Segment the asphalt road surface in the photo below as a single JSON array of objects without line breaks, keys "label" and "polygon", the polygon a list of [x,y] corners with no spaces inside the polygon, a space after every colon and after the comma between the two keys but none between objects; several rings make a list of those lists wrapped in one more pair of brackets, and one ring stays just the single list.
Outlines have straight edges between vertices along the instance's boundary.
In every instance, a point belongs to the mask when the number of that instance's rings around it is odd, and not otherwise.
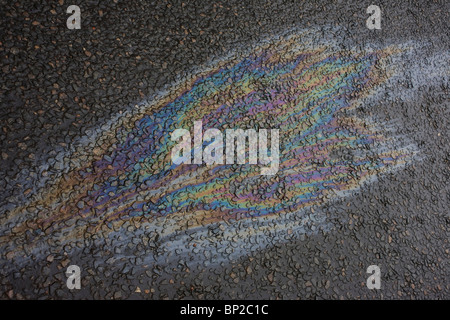
[{"label": "asphalt road surface", "polygon": [[[450,299],[449,264],[449,151],[449,8],[448,1],[77,1],[2,1],[0,8],[0,144],[0,298],[6,299]],[[227,129],[279,130],[279,163],[275,174],[262,176],[260,164],[173,164],[170,157],[175,142],[169,137],[175,129],[193,130],[194,121],[202,121],[204,130],[214,128],[225,134]],[[368,29],[366,9],[373,3],[381,7],[381,29]],[[80,6],[81,29],[69,29],[66,24],[70,4]],[[74,264],[81,270],[80,289],[68,289],[66,270]],[[367,288],[368,266],[379,266],[381,289]]]}]

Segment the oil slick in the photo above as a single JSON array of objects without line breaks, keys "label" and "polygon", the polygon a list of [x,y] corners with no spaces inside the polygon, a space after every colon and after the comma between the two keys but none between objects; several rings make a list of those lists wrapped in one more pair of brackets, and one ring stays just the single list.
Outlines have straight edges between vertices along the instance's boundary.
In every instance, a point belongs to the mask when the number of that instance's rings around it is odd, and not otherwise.
[{"label": "oil slick", "polygon": [[[193,258],[204,248],[206,260],[219,261],[297,236],[310,230],[309,225],[327,225],[322,216],[308,214],[306,209],[326,203],[360,187],[363,182],[376,179],[377,175],[400,167],[413,158],[416,151],[414,146],[401,145],[394,136],[386,136],[382,124],[355,115],[354,109],[388,80],[391,75],[387,70],[387,60],[401,51],[395,47],[360,52],[340,50],[327,44],[313,45],[305,40],[308,35],[301,33],[266,42],[244,55],[235,55],[173,88],[170,93],[134,111],[120,115],[103,127],[101,132],[82,148],[71,153],[64,167],[51,184],[46,186],[27,203],[17,207],[1,218],[0,250],[4,253],[13,252],[10,258],[27,259],[29,253],[45,252],[49,238],[57,249],[70,242],[82,247],[93,238],[100,239],[106,243],[118,235],[127,233],[125,226],[133,226],[132,236],[149,239],[158,244],[154,254],[145,258],[151,262],[191,253]],[[195,121],[202,121],[202,130],[218,129],[223,132],[230,129],[257,130],[274,127],[279,133],[279,163],[275,175],[260,175],[260,166],[249,163],[238,166],[226,163],[179,165],[172,162],[172,151],[176,144],[170,136],[179,127],[193,133]]]}]

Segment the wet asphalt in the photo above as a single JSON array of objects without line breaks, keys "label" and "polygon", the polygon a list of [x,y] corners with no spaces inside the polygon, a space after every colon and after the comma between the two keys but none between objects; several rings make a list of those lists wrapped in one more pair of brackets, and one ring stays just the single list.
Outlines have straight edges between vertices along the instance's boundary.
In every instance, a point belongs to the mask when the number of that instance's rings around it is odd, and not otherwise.
[{"label": "wet asphalt", "polygon": [[[416,43],[422,49],[402,62],[405,69],[415,68],[417,61],[449,51],[449,3],[444,1],[376,1],[382,9],[382,30],[368,30],[365,25],[367,8],[373,1],[204,1],[80,1],[76,2],[58,1],[11,1],[0,4],[0,64],[2,71],[0,81],[0,208],[3,215],[31,197],[41,183],[36,167],[52,162],[59,152],[70,149],[72,143],[120,112],[152,95],[167,89],[177,79],[187,77],[196,69],[239,48],[243,48],[291,29],[316,28],[326,33],[330,26],[340,28],[335,37],[343,48],[372,45],[382,47],[395,44]],[[392,173],[387,173],[348,196],[318,208],[332,226],[330,230],[305,234],[288,242],[272,245],[236,259],[211,266],[170,261],[163,265],[143,266],[137,258],[152,253],[152,248],[141,245],[102,248],[94,238],[83,247],[51,253],[45,257],[20,266],[8,261],[5,250],[1,252],[0,297],[6,299],[88,298],[93,299],[444,299],[450,298],[449,263],[449,159],[449,89],[447,64],[446,77],[428,82],[408,93],[407,79],[400,79],[386,90],[402,99],[387,99],[370,110],[375,118],[396,123],[397,132],[408,137],[420,151],[421,158]],[[64,271],[69,264],[78,264],[82,270],[82,289],[68,291]],[[78,4],[83,12],[81,30],[67,30],[65,9],[72,4]],[[366,287],[367,269],[371,264],[381,267],[381,290],[370,290]],[[130,250],[131,254],[119,264],[121,253]]]}]

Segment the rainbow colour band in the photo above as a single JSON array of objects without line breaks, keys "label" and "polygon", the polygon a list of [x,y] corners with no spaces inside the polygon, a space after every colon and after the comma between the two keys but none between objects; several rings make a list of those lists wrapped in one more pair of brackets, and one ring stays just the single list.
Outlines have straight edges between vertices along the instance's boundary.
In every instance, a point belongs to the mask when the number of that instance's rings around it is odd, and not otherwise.
[{"label": "rainbow colour band", "polygon": [[[183,84],[168,97],[156,102],[136,114],[120,118],[120,124],[102,132],[96,139],[97,147],[91,149],[88,157],[73,153],[67,160],[73,169],[63,173],[28,203],[10,212],[7,219],[19,221],[14,228],[0,237],[0,246],[22,243],[27,230],[32,230],[31,238],[37,241],[58,231],[62,240],[76,239],[98,231],[113,230],[124,221],[150,221],[180,215],[188,224],[180,224],[179,228],[194,228],[222,221],[282,215],[288,212],[300,212],[302,208],[323,203],[339,192],[356,189],[364,181],[380,173],[405,163],[413,154],[402,149],[393,150],[387,142],[390,138],[386,137],[373,121],[356,116],[355,109],[361,100],[369,95],[389,78],[384,67],[385,61],[397,51],[393,48],[361,53],[346,51],[331,51],[324,47],[309,49],[300,45],[301,39],[294,36],[261,46],[238,61],[227,61],[209,71]],[[202,121],[204,129],[278,129],[280,136],[279,172],[272,176],[260,176],[260,165],[238,165],[172,164],[171,151],[175,144],[169,137],[176,128],[184,128],[192,132],[194,121]],[[36,213],[24,221],[19,218],[22,213],[31,211]],[[77,220],[87,220],[88,224],[77,224]]]}]

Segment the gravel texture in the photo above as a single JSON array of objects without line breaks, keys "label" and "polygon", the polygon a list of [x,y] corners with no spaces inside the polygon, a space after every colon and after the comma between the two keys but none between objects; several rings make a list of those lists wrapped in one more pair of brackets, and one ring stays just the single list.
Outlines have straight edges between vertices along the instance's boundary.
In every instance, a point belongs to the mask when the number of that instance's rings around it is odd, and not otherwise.
[{"label": "gravel texture", "polygon": [[[444,1],[377,1],[382,10],[382,30],[368,30],[365,25],[369,1],[210,1],[206,2],[142,1],[85,1],[76,3],[61,1],[10,1],[0,4],[0,52],[2,75],[0,82],[0,298],[5,299],[229,299],[448,299],[450,295],[449,268],[449,98],[449,3]],[[236,216],[231,208],[210,206],[203,197],[200,205],[183,207],[164,192],[145,198],[156,182],[113,169],[120,154],[132,158],[134,149],[111,155],[125,136],[143,140],[148,128],[175,129],[169,121],[184,116],[193,122],[200,105],[187,111],[167,104],[192,89],[192,81],[218,72],[220,66],[258,58],[259,52],[278,52],[282,61],[291,59],[278,48],[291,37],[320,64],[337,55],[351,64],[364,65],[367,71],[354,71],[359,83],[348,80],[348,105],[359,104],[352,111],[337,110],[332,119],[354,119],[332,129],[349,131],[361,139],[359,144],[348,144],[324,155],[313,152],[307,163],[316,171],[328,164],[334,169],[338,160],[347,165],[343,181],[331,176],[329,185],[308,193],[308,202],[301,203],[288,196],[289,187],[283,184],[290,176],[281,170],[277,180],[246,181],[243,166],[229,169],[238,176],[227,185],[227,191],[236,196],[248,186],[255,190],[255,199],[268,207],[271,199],[283,206],[278,213],[249,208],[253,218]],[[105,188],[109,186],[139,185],[143,198],[133,198],[124,215],[115,219],[116,206],[108,202],[104,210],[90,211],[99,196],[117,199],[118,191]],[[164,180],[163,187],[177,187],[171,171],[157,167],[165,164],[151,149],[146,163],[151,164],[146,173]],[[225,129],[233,114],[246,128],[256,127],[245,107],[209,114]],[[198,102],[239,104],[236,92],[241,88],[230,79],[230,89],[219,88],[213,102],[198,98]],[[74,3],[81,7],[81,30],[66,29],[66,8]],[[65,270],[75,264],[82,268],[81,290],[67,289]],[[374,264],[381,267],[381,290],[370,290],[366,287],[367,267]],[[199,170],[184,174],[180,182],[204,183],[210,173]],[[194,224],[194,213],[218,216],[213,222]],[[257,126],[279,125],[278,116],[268,115]],[[355,158],[367,154],[368,167],[357,167]],[[312,85],[307,85],[299,100],[313,96]],[[148,116],[148,124],[139,131],[139,120]],[[162,148],[169,144],[155,138],[153,145]],[[263,100],[276,109],[273,97]],[[100,170],[100,160],[111,165]],[[294,110],[285,114],[296,121]],[[194,199],[201,199],[200,194],[191,191]],[[250,227],[260,232],[251,237]],[[326,46],[324,54],[313,51]],[[265,190],[276,185],[276,193]],[[331,126],[323,124],[321,134]],[[288,90],[285,98],[296,95]],[[320,120],[327,112],[320,109]],[[281,70],[281,62],[272,69]],[[320,69],[313,76],[322,77]]]}]

